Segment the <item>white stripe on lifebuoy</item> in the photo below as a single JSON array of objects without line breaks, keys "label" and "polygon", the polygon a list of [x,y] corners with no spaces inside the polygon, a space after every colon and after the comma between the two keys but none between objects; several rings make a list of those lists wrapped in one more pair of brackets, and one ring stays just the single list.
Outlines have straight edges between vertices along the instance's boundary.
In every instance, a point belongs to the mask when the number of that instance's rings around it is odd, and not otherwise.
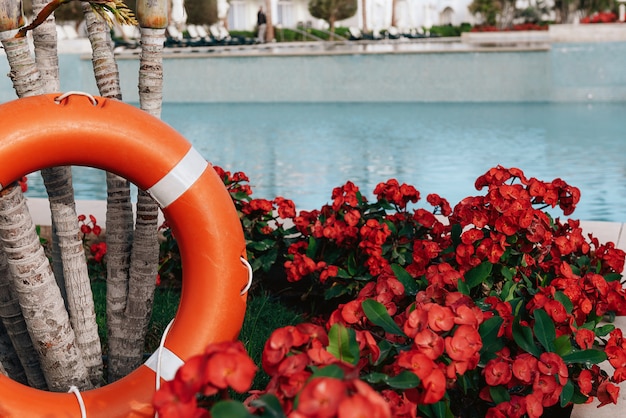
[{"label": "white stripe on lifebuoy", "polygon": [[[169,381],[173,380],[177,371],[184,363],[184,361],[174,353],[166,347],[162,347],[160,350],[161,364],[160,371],[160,375],[164,380]],[[146,366],[156,373],[158,365],[159,350],[156,350],[144,364]]]},{"label": "white stripe on lifebuoy", "polygon": [[163,209],[175,201],[191,187],[200,177],[208,166],[208,162],[193,146],[182,159],[164,177],[151,187],[147,191]]}]

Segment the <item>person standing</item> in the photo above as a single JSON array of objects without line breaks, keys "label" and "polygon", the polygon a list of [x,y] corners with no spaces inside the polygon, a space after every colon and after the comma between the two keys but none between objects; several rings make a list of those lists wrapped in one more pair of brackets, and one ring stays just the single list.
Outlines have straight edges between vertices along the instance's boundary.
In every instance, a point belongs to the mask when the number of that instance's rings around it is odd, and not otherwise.
[{"label": "person standing", "polygon": [[258,34],[257,39],[259,43],[263,43],[265,42],[265,38],[267,23],[267,19],[265,14],[263,10],[263,6],[260,6],[259,10],[257,14],[257,24]]}]

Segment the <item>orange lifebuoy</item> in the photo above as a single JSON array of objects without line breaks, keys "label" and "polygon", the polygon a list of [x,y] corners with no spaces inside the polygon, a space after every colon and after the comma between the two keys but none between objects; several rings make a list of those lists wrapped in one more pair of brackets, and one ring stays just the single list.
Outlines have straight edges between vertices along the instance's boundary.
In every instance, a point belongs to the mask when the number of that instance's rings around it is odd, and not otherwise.
[{"label": "orange lifebuoy", "polygon": [[[52,94],[15,100],[0,106],[0,189],[26,174],[43,168],[62,165],[83,165],[110,171],[130,180],[140,188],[149,191],[159,204],[179,244],[184,274],[180,306],[165,342],[163,378],[172,379],[177,367],[191,356],[201,353],[208,343],[236,339],[243,321],[246,304],[244,289],[249,278],[247,268],[240,260],[245,254],[245,243],[241,226],[231,199],[218,175],[185,138],[163,122],[136,108],[118,101],[89,96]],[[155,357],[125,378],[103,387],[81,393],[87,417],[147,417],[155,415],[151,403],[155,387]],[[0,374],[0,417],[81,417],[81,408],[74,394],[44,392],[24,386]]]}]

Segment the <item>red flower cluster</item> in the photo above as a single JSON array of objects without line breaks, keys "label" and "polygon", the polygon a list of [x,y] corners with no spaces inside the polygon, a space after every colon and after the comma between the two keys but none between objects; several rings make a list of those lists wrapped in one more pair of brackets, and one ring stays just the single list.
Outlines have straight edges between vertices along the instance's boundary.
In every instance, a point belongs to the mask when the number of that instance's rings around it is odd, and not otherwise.
[{"label": "red flower cluster", "polygon": [[618,18],[616,14],[612,12],[597,12],[589,16],[584,17],[579,22],[585,24],[594,23],[612,23],[617,22]]},{"label": "red flower cluster", "polygon": [[22,178],[18,180],[18,183],[20,187],[22,192],[25,193],[28,189],[28,178],[25,176],[22,177]]},{"label": "red flower cluster", "polygon": [[79,225],[81,232],[85,235],[92,233],[96,236],[100,235],[102,231],[101,227],[98,225],[95,216],[89,214],[89,221],[84,214],[78,216]]},{"label": "red flower cluster", "polygon": [[[284,199],[238,202],[245,231],[252,231],[263,246],[268,235],[258,231],[267,227],[284,239],[286,279],[305,287],[304,294],[312,301],[308,311],[313,323],[276,329],[265,344],[261,365],[271,379],[266,388],[254,391],[246,404],[251,412],[267,413],[270,396],[289,417],[344,417],[351,411],[366,411],[365,416],[398,417],[435,416],[538,417],[554,405],[585,402],[596,396],[602,405],[617,401],[619,389],[615,384],[626,380],[626,343],[620,331],[600,322],[614,314],[626,315],[626,293],[621,280],[626,254],[611,243],[601,244],[592,236],[585,237],[578,221],[554,219],[542,209],[559,207],[567,216],[574,211],[581,192],[560,179],[546,182],[526,177],[520,169],[496,166],[477,179],[476,189],[487,189],[484,195],[467,197],[453,208],[438,195],[429,195],[426,200],[435,210],[408,208],[419,201],[419,193],[412,187],[393,180],[375,186],[376,202],[369,203],[351,181],[333,190],[331,205],[295,215],[295,209]],[[278,221],[293,216],[294,227],[284,231]],[[596,366],[606,359],[615,371],[610,375]],[[315,310],[336,298],[342,301],[329,310]],[[280,219],[269,214],[277,204]]]},{"label": "red flower cluster", "polygon": [[229,387],[240,393],[246,392],[250,387],[257,369],[253,361],[251,360],[241,342],[225,342],[209,345],[203,354],[190,358],[177,372],[173,380],[164,382],[160,390],[154,394],[153,405],[161,417],[169,418],[210,417],[209,413],[205,408],[198,404],[197,394],[209,396],[219,393],[226,395]]},{"label": "red flower cluster", "polygon": [[107,247],[106,242],[102,241],[100,242],[91,244],[90,248],[90,252],[96,262],[101,262],[106,254],[107,252]]}]

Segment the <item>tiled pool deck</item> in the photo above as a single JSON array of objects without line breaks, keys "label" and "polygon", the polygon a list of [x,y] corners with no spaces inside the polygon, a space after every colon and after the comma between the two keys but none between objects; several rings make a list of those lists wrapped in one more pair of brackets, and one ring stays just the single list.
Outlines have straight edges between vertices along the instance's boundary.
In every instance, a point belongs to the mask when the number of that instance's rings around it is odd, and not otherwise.
[{"label": "tiled pool deck", "polygon": [[[620,223],[589,221],[580,222],[585,232],[593,234],[601,242],[615,242],[617,247],[626,251],[626,223]],[[626,381],[621,386],[620,399],[618,405],[610,405],[597,409],[596,404],[584,405],[577,405],[572,414],[572,418],[585,418],[589,417],[600,418],[626,418]],[[50,225],[50,213],[47,199],[29,198],[28,203],[30,211],[33,217],[33,221],[38,225]],[[92,201],[77,201],[77,213],[87,215],[92,214],[103,224],[106,212],[104,202],[91,200]],[[626,331],[626,317],[621,317],[616,320],[616,324]]]}]

